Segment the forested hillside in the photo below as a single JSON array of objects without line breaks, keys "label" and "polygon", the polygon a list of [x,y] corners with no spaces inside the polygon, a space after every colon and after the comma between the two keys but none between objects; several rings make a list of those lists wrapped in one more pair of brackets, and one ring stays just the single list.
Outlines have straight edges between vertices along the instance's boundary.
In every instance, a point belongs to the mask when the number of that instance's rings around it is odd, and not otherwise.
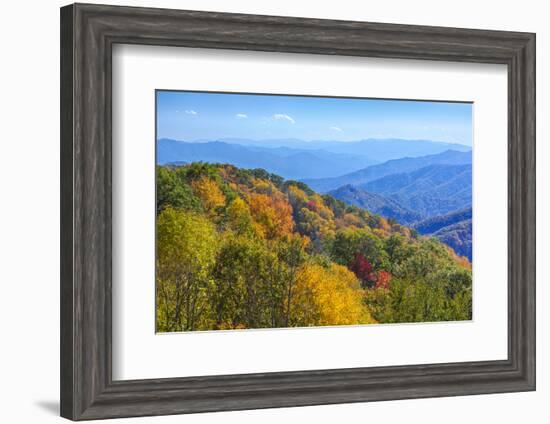
[{"label": "forested hillside", "polygon": [[354,206],[347,205],[331,196],[318,194],[302,183],[284,179],[261,169],[247,170],[228,165],[193,163],[180,166],[157,166],[157,332],[224,329],[292,327],[332,325],[461,320],[472,319],[471,267],[469,262],[435,239],[421,237],[413,230]]},{"label": "forested hillside", "polygon": [[[455,250],[460,255],[472,259],[471,207],[472,203],[472,175],[471,152],[446,151],[440,154],[416,158],[403,158],[372,166],[340,177],[314,180],[305,180],[318,187],[323,188],[346,181],[352,181],[355,185],[347,184],[328,192],[332,195],[348,204],[361,207],[402,224],[411,226],[424,235],[432,235]],[[469,217],[462,216],[469,210]]]},{"label": "forested hillside", "polygon": [[436,164],[425,167],[409,173],[393,174],[358,186],[366,191],[376,193],[391,198],[406,208],[427,217],[444,214],[471,206],[472,202],[472,169],[471,164],[455,165]]},{"label": "forested hillside", "polygon": [[471,262],[472,258],[472,207],[444,215],[430,218],[414,224],[413,228],[417,230],[420,234],[433,236],[454,249],[456,253],[462,256],[468,257]]},{"label": "forested hillside", "polygon": [[455,224],[459,222],[472,219],[472,209],[473,208],[469,207],[464,209],[453,212],[445,215],[437,216],[430,218],[417,222],[414,226],[415,229],[422,234],[432,234],[442,229],[447,226]]},{"label": "forested hillside", "polygon": [[387,176],[408,173],[433,165],[460,165],[471,164],[472,160],[472,155],[471,151],[465,151],[447,150],[443,152],[419,157],[403,157],[378,164],[369,166],[363,169],[330,178],[310,179],[302,180],[315,190],[321,192],[327,192],[338,188],[345,185],[361,186]]},{"label": "forested hillside", "polygon": [[432,234],[432,236],[438,239],[442,242],[453,248],[456,253],[467,258],[471,261],[472,259],[472,220],[468,219],[445,227]]},{"label": "forested hillside", "polygon": [[422,219],[423,215],[405,208],[396,201],[390,198],[379,194],[367,192],[367,191],[352,185],[347,185],[329,192],[328,194],[350,205],[358,206],[371,212],[396,221],[402,224],[409,225]]}]

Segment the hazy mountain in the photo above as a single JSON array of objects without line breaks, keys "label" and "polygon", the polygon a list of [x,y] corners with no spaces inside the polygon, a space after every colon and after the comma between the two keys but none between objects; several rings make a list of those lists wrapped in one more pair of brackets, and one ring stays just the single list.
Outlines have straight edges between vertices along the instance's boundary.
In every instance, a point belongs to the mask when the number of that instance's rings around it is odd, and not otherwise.
[{"label": "hazy mountain", "polygon": [[369,139],[344,142],[340,141],[320,140],[305,141],[298,139],[277,139],[255,140],[236,138],[224,138],[219,141],[246,146],[275,147],[288,147],[296,149],[321,150],[336,153],[365,156],[377,162],[383,162],[404,157],[417,157],[435,154],[443,152],[447,150],[464,151],[464,152],[471,151],[471,147],[459,144],[440,142],[428,140],[384,139]]},{"label": "hazy mountain", "polygon": [[458,255],[467,257],[471,262],[472,258],[472,207],[422,220],[422,215],[406,208],[394,200],[379,194],[371,193],[356,187],[348,185],[328,193],[332,196],[348,204],[357,206],[384,217],[394,219],[400,224],[409,225],[423,235],[436,237],[443,243],[451,247]]},{"label": "hazy mountain", "polygon": [[314,179],[304,179],[303,181],[315,190],[322,192],[326,192],[345,185],[361,185],[388,175],[414,171],[427,166],[435,164],[447,164],[451,165],[470,164],[472,160],[471,151],[464,152],[453,150],[447,150],[438,154],[419,157],[416,158],[408,157],[388,161],[384,163],[370,166],[360,170],[332,178]]},{"label": "hazy mountain", "polygon": [[409,224],[417,221],[422,218],[421,214],[412,211],[404,207],[394,200],[390,198],[377,194],[371,193],[351,185],[347,185],[339,188],[328,193],[332,196],[348,204],[357,206],[368,210],[373,213],[384,217],[393,219],[402,224]]},{"label": "hazy mountain", "polygon": [[472,259],[472,207],[456,211],[445,215],[437,216],[418,222],[413,226],[421,235],[430,235],[437,238],[454,249],[457,254],[468,257],[471,262]]},{"label": "hazy mountain", "polygon": [[[406,225],[425,220],[417,224],[417,230],[421,233],[435,236],[455,249],[459,254],[471,257],[471,212],[463,211],[445,216],[449,212],[471,207],[471,151],[446,150],[438,153],[417,157],[406,157],[368,166],[373,160],[371,154],[380,156],[379,146],[385,145],[390,155],[400,150],[405,151],[439,148],[446,144],[420,141],[386,140],[372,140],[352,143],[334,142],[306,142],[299,140],[290,140],[268,142],[260,146],[254,145],[252,141],[240,140],[247,145],[218,141],[208,141],[190,143],[166,139],[157,141],[157,163],[179,165],[195,161],[231,164],[241,168],[261,168],[289,179],[301,179],[315,190],[325,192],[333,190],[330,194],[346,203],[358,206]],[[370,149],[356,153],[361,146]],[[317,148],[322,144],[326,149]]]},{"label": "hazy mountain", "polygon": [[183,162],[203,161],[213,163],[231,164],[243,168],[262,168],[270,172],[278,174],[288,179],[315,178],[337,175],[353,169],[360,169],[375,162],[364,156],[354,156],[347,154],[332,153],[320,150],[306,150],[294,149],[286,147],[272,148],[253,146],[245,146],[218,141],[208,142],[199,142],[191,143],[167,139],[160,139],[157,143],[157,164],[162,165]]},{"label": "hazy mountain", "polygon": [[437,238],[442,242],[453,248],[458,255],[467,257],[472,262],[472,220],[468,219],[443,228],[432,235]]},{"label": "hazy mountain", "polygon": [[338,143],[332,151],[343,153],[364,154],[379,162],[384,162],[389,160],[407,157],[418,157],[436,154],[451,150],[466,152],[471,152],[471,148],[463,145],[450,143],[438,142],[427,140],[378,139],[368,139],[359,142],[343,143]]},{"label": "hazy mountain", "polygon": [[472,259],[472,219],[471,196],[471,165],[432,165],[410,173],[392,174],[370,182],[361,187],[346,185],[328,193],[334,197],[348,204],[360,207],[385,217],[395,219],[398,223],[411,226],[421,234],[435,237],[455,250],[457,254]]},{"label": "hazy mountain", "polygon": [[320,149],[304,149],[285,147],[272,147],[272,148],[257,146],[245,146],[252,151],[261,152],[265,152],[289,159],[296,159],[296,155],[300,153],[310,154],[328,161],[332,161],[342,165],[342,169],[351,168],[361,169],[366,166],[377,164],[379,162],[363,155],[359,155],[340,153],[335,153]]},{"label": "hazy mountain", "polygon": [[396,201],[406,208],[428,217],[445,214],[449,212],[471,206],[472,174],[471,164],[457,165],[446,165],[438,164],[421,168],[412,172],[389,175],[358,186],[367,191],[383,195]]},{"label": "hazy mountain", "polygon": [[467,220],[472,220],[472,208],[470,207],[468,208],[452,212],[448,214],[439,216],[432,217],[416,223],[413,227],[421,234],[432,234],[440,230],[445,227]]}]

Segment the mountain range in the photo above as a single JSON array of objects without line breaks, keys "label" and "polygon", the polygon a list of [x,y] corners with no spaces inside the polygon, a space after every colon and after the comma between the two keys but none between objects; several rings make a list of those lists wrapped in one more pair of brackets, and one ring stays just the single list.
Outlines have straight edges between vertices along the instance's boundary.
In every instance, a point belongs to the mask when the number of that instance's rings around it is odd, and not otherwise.
[{"label": "mountain range", "polygon": [[361,208],[366,209],[375,214],[392,219],[402,224],[411,224],[422,219],[423,215],[408,209],[392,199],[378,194],[369,192],[352,185],[347,185],[339,188],[328,193],[329,195],[350,205],[357,206]]},{"label": "mountain range", "polygon": [[458,255],[467,257],[472,262],[472,220],[462,221],[444,228],[433,234],[433,236],[437,238],[445,244],[453,248],[453,249]]},{"label": "mountain range", "polygon": [[268,171],[282,176],[287,179],[314,178],[320,178],[344,173],[377,163],[366,156],[330,152],[319,149],[311,150],[286,147],[279,147],[245,146],[219,141],[191,143],[168,139],[160,139],[157,143],[157,164],[161,165],[170,164],[180,164],[198,161],[213,163],[228,164],[243,168],[262,168]]},{"label": "mountain range", "polygon": [[470,220],[472,219],[472,208],[471,207],[460,210],[444,215],[433,217],[417,222],[413,227],[421,234],[433,234],[445,228],[453,225],[460,222]]},{"label": "mountain range", "polygon": [[[406,158],[372,166],[360,171],[342,176],[336,179],[328,179],[331,184],[352,181],[358,184],[345,184],[327,193],[348,204],[360,207],[405,225],[410,225],[423,235],[433,236],[454,249],[460,255],[472,258],[472,231],[471,216],[472,194],[472,169],[470,153],[448,151],[440,154],[417,158]],[[306,181],[313,189],[318,188],[313,182]],[[411,169],[410,172],[391,172]]]},{"label": "mountain range", "polygon": [[[376,162],[383,162],[404,157],[417,157],[440,153],[449,150],[461,151],[466,152],[471,151],[471,147],[459,144],[428,140],[412,140],[391,138],[381,139],[372,138],[354,141],[313,140],[307,141],[293,138],[285,139],[276,139],[254,140],[239,138],[223,138],[218,141],[245,146],[259,146],[267,148],[288,147],[293,149],[314,150],[323,150],[334,153],[365,156]],[[213,140],[200,140],[203,142]]]},{"label": "mountain range", "polygon": [[453,248],[457,254],[468,257],[471,262],[472,258],[472,208],[470,207],[443,216],[433,217],[417,223],[413,227],[421,234],[426,235],[430,235],[437,238],[442,242]]},{"label": "mountain range", "polygon": [[347,185],[327,193],[336,198],[348,204],[366,209],[373,213],[392,219],[401,224],[408,225],[423,235],[436,237],[442,242],[453,248],[457,254],[468,257],[471,262],[472,256],[472,208],[470,207],[442,215],[433,216],[422,220],[424,214],[408,209],[393,199],[379,194],[368,192],[355,186]]},{"label": "mountain range", "polygon": [[383,195],[394,200],[406,208],[421,214],[426,217],[445,214],[471,205],[472,175],[471,164],[457,165],[446,165],[436,164],[421,168],[411,172],[388,175],[378,179],[358,186],[366,191]]},{"label": "mountain range", "polygon": [[[161,165],[199,161],[214,163],[225,163],[247,168],[261,168],[289,179],[320,179],[339,176],[362,170],[380,162],[406,157],[410,159],[428,155],[439,154],[451,149],[458,153],[463,152],[469,155],[470,147],[461,145],[423,140],[403,140],[395,139],[381,140],[373,139],[351,142],[329,141],[306,141],[294,139],[260,140],[234,139],[206,140],[191,142],[162,138],[157,141],[157,164]],[[346,184],[339,184],[326,190],[333,189]]]},{"label": "mountain range", "polygon": [[457,251],[461,255],[471,258],[472,153],[469,147],[421,140],[365,140],[354,142],[306,141],[290,139],[268,140],[225,139],[210,141],[187,142],[169,139],[158,139],[157,144],[157,164],[180,166],[193,162],[202,162],[227,164],[250,169],[260,168],[288,179],[299,180],[318,192],[327,193],[344,202],[415,228],[420,234],[434,236]]},{"label": "mountain range", "polygon": [[399,159],[395,159],[379,164],[366,167],[362,169],[335,177],[318,179],[304,179],[303,181],[316,191],[325,192],[336,189],[345,185],[353,185],[357,186],[362,185],[388,175],[403,173],[414,171],[430,165],[454,165],[471,164],[472,160],[471,150],[465,152],[453,150],[447,150],[437,154],[433,154],[420,157],[404,157]]}]

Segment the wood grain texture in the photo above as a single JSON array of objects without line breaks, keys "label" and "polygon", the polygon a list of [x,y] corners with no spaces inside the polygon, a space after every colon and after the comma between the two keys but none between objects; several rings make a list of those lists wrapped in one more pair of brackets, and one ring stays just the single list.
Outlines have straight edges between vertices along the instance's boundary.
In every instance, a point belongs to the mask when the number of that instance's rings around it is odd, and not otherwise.
[{"label": "wood grain texture", "polygon": [[60,408],[62,417],[74,416],[74,405],[76,401],[73,391],[75,387],[74,382],[73,364],[75,359],[73,355],[74,349],[74,322],[73,317],[74,297],[73,276],[74,260],[72,252],[73,246],[73,171],[73,92],[73,24],[72,13],[72,6],[61,9],[61,26],[60,37],[61,41],[60,62],[61,78],[60,85],[61,89],[60,98],[60,131],[61,137],[60,154],[61,158],[60,165],[60,213],[61,227],[60,242],[61,250],[60,254],[61,298],[61,309],[60,320],[61,324],[60,343],[60,391]]},{"label": "wood grain texture", "polygon": [[[77,4],[61,8],[61,415],[74,420],[310,405],[535,390],[535,34],[524,33],[233,14]],[[508,274],[509,298],[509,360],[442,364],[364,368],[125,381],[112,381],[111,374],[111,166],[111,66],[112,46],[116,43],[158,45],[393,58],[507,64],[509,73],[509,224]]]}]

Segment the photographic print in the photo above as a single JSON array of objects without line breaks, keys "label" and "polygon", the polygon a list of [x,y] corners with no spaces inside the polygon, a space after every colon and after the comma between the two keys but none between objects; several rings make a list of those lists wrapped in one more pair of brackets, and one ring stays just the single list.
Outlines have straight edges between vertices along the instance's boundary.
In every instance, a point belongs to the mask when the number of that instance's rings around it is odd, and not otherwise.
[{"label": "photographic print", "polygon": [[196,331],[458,321],[472,320],[472,103],[461,102],[156,90],[156,331],[160,333]]}]

